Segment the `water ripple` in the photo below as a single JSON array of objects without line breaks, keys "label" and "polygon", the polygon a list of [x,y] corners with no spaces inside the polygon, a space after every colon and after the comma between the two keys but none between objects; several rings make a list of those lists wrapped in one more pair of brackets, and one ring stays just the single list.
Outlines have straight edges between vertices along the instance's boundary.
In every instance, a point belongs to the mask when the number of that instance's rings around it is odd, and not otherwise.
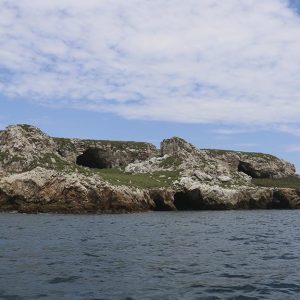
[{"label": "water ripple", "polygon": [[299,299],[300,290],[298,266],[300,262],[300,241],[298,229],[300,225],[299,211],[278,211],[190,212],[175,213],[167,212],[119,215],[62,215],[40,214],[36,215],[0,214],[0,299],[14,300],[27,299],[90,299],[208,299]]}]

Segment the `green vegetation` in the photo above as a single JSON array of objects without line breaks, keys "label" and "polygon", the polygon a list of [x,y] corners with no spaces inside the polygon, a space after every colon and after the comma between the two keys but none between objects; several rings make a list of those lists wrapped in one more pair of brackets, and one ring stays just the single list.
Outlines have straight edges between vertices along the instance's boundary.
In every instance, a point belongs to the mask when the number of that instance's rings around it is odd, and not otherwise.
[{"label": "green vegetation", "polygon": [[95,147],[98,145],[103,145],[107,146],[110,145],[113,147],[121,149],[129,148],[136,149],[147,149],[149,146],[149,144],[144,142],[124,141],[120,141],[100,140],[90,140],[92,139],[79,140],[75,139],[76,141],[75,143],[70,139],[66,138],[59,138],[55,137],[54,140],[57,143],[61,146],[66,148],[75,149],[75,144],[77,142],[83,143],[84,144],[88,147]]},{"label": "green vegetation", "polygon": [[125,141],[119,141],[101,140],[80,140],[84,143],[91,144],[92,147],[95,143],[96,144],[110,145],[116,148],[120,148],[124,149],[125,148],[142,149],[146,149],[148,148],[148,144],[144,142]]},{"label": "green vegetation", "polygon": [[150,173],[133,174],[124,172],[124,170],[119,168],[101,169],[91,168],[80,166],[70,162],[61,159],[57,156],[51,154],[47,154],[40,158],[30,165],[29,169],[32,169],[38,166],[40,166],[48,169],[52,169],[69,173],[74,172],[78,172],[86,176],[91,176],[96,175],[100,177],[104,180],[114,185],[122,185],[133,186],[142,188],[163,187],[170,186],[179,176],[179,171],[162,171]]},{"label": "green vegetation", "polygon": [[54,141],[63,145],[69,145],[73,144],[71,139],[65,138],[58,138],[56,137],[52,139],[54,140]]},{"label": "green vegetation", "polygon": [[263,153],[255,152],[248,152],[238,151],[230,150],[212,149],[202,149],[209,152],[214,155],[221,155],[233,153],[245,155],[261,158],[276,159],[276,157],[272,155]]},{"label": "green vegetation", "polygon": [[258,178],[252,179],[252,181],[255,185],[263,187],[269,187],[288,188],[300,188],[300,178],[290,176],[292,177],[280,178]]},{"label": "green vegetation", "polygon": [[110,183],[114,185],[122,185],[133,186],[142,188],[165,187],[169,186],[177,179],[179,175],[179,171],[164,171],[149,173],[144,173],[136,174],[126,173],[122,170],[117,168],[105,169],[92,169],[81,167],[76,166],[78,171],[83,174],[88,176],[89,175],[97,175]]},{"label": "green vegetation", "polygon": [[[42,167],[47,169],[65,172],[67,173],[78,172],[86,176],[91,176],[96,175],[114,185],[125,185],[143,188],[166,187],[171,185],[179,176],[179,171],[164,171],[149,173],[136,174],[126,173],[122,170],[118,168],[104,169],[94,169],[80,166],[62,159],[58,156],[48,152],[41,157],[38,157],[31,162],[26,161],[24,157],[19,156],[15,156],[11,158],[10,162],[17,161],[23,165],[23,171],[29,171],[37,167]],[[0,160],[7,158],[7,154],[0,151]],[[175,160],[171,162],[177,162]]]},{"label": "green vegetation", "polygon": [[231,153],[238,153],[237,151],[229,150],[213,149],[201,149],[204,150],[211,153],[211,154],[216,155],[221,155]]},{"label": "green vegetation", "polygon": [[164,168],[177,167],[181,165],[183,161],[181,160],[183,159],[177,156],[169,156],[160,163],[160,167]]},{"label": "green vegetation", "polygon": [[276,159],[278,158],[272,155],[263,153],[255,152],[241,152],[240,150],[240,153],[244,155],[248,155],[254,157],[261,158],[272,159]]}]

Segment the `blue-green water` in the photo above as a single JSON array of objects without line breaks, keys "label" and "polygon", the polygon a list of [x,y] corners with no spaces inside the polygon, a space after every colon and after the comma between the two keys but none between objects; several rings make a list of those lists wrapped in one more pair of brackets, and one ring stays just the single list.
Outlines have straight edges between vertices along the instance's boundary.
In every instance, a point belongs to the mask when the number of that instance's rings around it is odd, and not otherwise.
[{"label": "blue-green water", "polygon": [[117,215],[47,215],[0,214],[0,299],[237,299],[300,299],[300,211],[285,210],[275,211],[256,211],[182,212],[165,212]]}]

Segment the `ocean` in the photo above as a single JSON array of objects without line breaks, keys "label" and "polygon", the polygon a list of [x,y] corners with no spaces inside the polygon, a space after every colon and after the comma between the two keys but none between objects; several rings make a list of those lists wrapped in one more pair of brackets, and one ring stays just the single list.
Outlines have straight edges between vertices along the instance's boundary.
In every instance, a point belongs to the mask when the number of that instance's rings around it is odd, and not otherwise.
[{"label": "ocean", "polygon": [[168,299],[300,299],[300,210],[249,210],[243,211],[154,212],[131,214],[96,215],[24,214],[0,214],[0,299],[16,300],[27,299]]}]

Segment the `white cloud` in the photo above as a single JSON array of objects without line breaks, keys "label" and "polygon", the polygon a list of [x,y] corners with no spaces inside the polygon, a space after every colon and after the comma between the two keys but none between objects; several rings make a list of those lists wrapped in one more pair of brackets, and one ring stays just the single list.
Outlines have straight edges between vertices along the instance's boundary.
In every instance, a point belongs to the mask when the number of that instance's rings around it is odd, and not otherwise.
[{"label": "white cloud", "polygon": [[204,123],[221,122],[236,124],[282,124],[291,122],[298,123],[300,112],[300,17],[290,8],[286,0],[185,0],[132,0],[128,1],[116,0],[42,0],[0,0],[0,93],[12,97],[29,98],[43,104],[113,112],[128,118]]},{"label": "white cloud", "polygon": [[221,135],[229,136],[231,135],[244,134],[251,133],[256,131],[256,129],[252,128],[220,128],[212,130],[212,132]]},{"label": "white cloud", "polygon": [[276,130],[280,132],[285,133],[298,137],[300,137],[300,127],[295,125],[280,125],[274,128],[276,129]]},{"label": "white cloud", "polygon": [[300,145],[288,145],[290,146],[286,146],[285,150],[288,152],[300,152]]}]

